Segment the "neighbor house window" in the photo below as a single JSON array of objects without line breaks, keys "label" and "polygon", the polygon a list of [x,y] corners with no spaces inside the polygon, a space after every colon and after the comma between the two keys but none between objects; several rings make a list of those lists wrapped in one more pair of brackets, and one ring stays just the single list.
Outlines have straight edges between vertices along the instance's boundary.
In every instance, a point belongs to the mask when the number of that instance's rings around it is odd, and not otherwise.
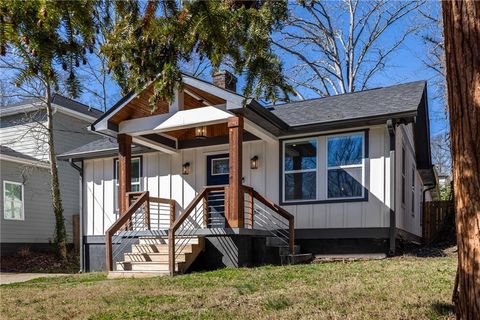
[{"label": "neighbor house window", "polygon": [[402,204],[405,204],[406,190],[406,158],[405,149],[406,148],[402,147],[402,152],[401,159],[402,163],[401,164],[402,168],[401,175],[402,173],[401,182],[401,194]]},{"label": "neighbor house window", "polygon": [[412,167],[411,192],[411,210],[413,214],[415,210],[415,167]]},{"label": "neighbor house window", "polygon": [[[142,162],[140,157],[136,157],[131,159],[131,192],[137,192],[142,190],[141,182],[142,170]],[[118,159],[115,159],[114,170],[115,183],[114,198],[114,205],[115,211],[117,214],[119,209],[118,206],[118,194],[119,190],[118,173],[118,167],[119,163]]]},{"label": "neighbor house window", "polygon": [[353,133],[355,134],[328,136],[327,139],[327,199],[359,198],[363,196],[363,185],[364,165],[363,161],[364,155],[364,137],[363,133]]},{"label": "neighbor house window", "polygon": [[284,172],[284,201],[298,201],[315,200],[317,197],[317,142],[316,138],[306,140],[285,142],[284,147],[284,156],[283,160]]},{"label": "neighbor house window", "polygon": [[22,183],[8,181],[4,181],[3,185],[4,189],[4,219],[11,220],[24,220],[24,189]]}]

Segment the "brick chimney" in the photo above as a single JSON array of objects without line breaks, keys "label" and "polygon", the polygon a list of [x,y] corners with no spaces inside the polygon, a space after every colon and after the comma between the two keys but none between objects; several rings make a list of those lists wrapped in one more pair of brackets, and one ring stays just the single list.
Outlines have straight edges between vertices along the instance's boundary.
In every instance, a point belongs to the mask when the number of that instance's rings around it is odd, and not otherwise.
[{"label": "brick chimney", "polygon": [[235,76],[231,73],[227,71],[220,71],[219,72],[215,72],[212,76],[213,84],[216,86],[236,92],[236,86],[237,80]]}]

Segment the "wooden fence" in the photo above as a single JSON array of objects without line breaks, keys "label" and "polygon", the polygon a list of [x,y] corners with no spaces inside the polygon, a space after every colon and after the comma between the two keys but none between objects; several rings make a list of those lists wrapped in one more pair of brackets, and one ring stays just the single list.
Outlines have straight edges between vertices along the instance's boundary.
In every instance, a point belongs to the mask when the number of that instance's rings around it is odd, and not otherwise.
[{"label": "wooden fence", "polygon": [[426,243],[430,243],[437,236],[439,232],[442,228],[445,222],[447,217],[454,214],[454,210],[453,201],[436,201],[426,202],[424,208],[423,212],[422,225],[422,229],[423,241]]}]

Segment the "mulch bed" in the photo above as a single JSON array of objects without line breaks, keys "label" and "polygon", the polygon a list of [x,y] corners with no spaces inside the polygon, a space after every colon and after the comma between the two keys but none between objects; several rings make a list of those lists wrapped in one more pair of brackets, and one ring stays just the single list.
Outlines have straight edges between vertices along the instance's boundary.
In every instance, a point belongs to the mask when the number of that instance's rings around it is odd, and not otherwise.
[{"label": "mulch bed", "polygon": [[69,253],[66,261],[61,261],[53,252],[30,252],[20,252],[16,255],[3,257],[1,258],[0,269],[1,272],[28,273],[77,273],[79,270],[79,266],[78,255],[73,253],[74,252]]}]

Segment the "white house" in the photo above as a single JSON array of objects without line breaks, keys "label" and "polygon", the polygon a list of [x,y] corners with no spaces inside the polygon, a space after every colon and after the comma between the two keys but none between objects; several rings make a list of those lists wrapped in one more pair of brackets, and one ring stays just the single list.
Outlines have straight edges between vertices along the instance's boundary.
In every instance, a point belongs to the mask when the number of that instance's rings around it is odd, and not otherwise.
[{"label": "white house", "polygon": [[[421,217],[422,202],[430,197],[428,188],[436,184],[431,162],[426,82],[420,81],[348,94],[269,106],[235,93],[235,78],[226,72],[214,75],[213,84],[188,75],[183,75],[183,85],[172,103],[160,102],[152,113],[148,98],[152,92],[152,83],[141,92],[128,94],[92,125],[91,130],[107,137],[63,154],[60,159],[70,159],[83,168],[81,211],[83,239],[83,267],[87,270],[108,269],[159,272],[181,272],[189,268],[206,268],[227,265],[238,266],[272,262],[272,247],[284,243],[292,254],[299,252],[314,253],[375,250],[394,253],[395,239],[401,237],[418,241],[422,238]],[[179,242],[183,239],[192,246],[189,250]]]}]

